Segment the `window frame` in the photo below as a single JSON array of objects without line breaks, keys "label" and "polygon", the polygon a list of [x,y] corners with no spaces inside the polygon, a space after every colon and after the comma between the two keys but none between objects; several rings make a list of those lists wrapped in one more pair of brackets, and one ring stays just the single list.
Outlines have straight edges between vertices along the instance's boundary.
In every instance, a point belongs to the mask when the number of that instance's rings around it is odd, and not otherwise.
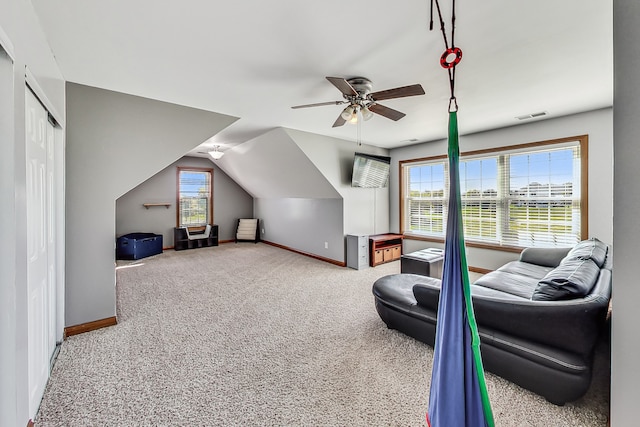
[{"label": "window frame", "polygon": [[[518,144],[464,152],[460,152],[460,161],[484,156],[514,154],[518,151],[526,151],[544,146],[561,145],[577,141],[580,153],[580,238],[584,239],[588,238],[588,135],[573,136],[549,140]],[[405,168],[418,163],[443,161],[447,162],[447,169],[445,173],[445,180],[448,180],[448,163],[447,155],[436,155],[426,157],[403,160],[399,161],[398,171],[399,175],[399,209],[400,231],[407,239],[441,243],[445,243],[445,236],[440,237],[418,234],[408,231],[406,210],[407,188]],[[475,241],[465,239],[467,247],[471,247],[516,252],[520,252],[524,247],[497,243]],[[448,190],[448,181],[445,185],[445,195]],[[508,196],[503,200],[509,200]]]},{"label": "window frame", "polygon": [[207,223],[210,224],[214,224],[213,212],[214,198],[213,186],[214,182],[214,172],[213,168],[182,166],[178,166],[176,170],[176,227],[183,227],[180,220],[181,219],[180,176],[181,172],[200,172],[209,173],[209,199],[207,216],[208,216],[205,225],[187,225],[186,227],[190,230],[195,230],[204,229]]}]

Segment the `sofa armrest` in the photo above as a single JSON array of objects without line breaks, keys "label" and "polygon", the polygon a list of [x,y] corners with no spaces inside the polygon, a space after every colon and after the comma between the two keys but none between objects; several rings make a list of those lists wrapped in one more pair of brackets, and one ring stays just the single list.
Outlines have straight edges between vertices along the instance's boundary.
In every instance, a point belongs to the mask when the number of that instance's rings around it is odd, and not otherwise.
[{"label": "sofa armrest", "polygon": [[557,267],[565,256],[567,255],[571,248],[525,248],[520,255],[520,261],[547,267]]},{"label": "sofa armrest", "polygon": [[420,307],[432,310],[435,314],[438,309],[441,282],[439,279],[437,282],[431,283],[415,283],[412,289],[415,300],[416,298],[416,302]]}]

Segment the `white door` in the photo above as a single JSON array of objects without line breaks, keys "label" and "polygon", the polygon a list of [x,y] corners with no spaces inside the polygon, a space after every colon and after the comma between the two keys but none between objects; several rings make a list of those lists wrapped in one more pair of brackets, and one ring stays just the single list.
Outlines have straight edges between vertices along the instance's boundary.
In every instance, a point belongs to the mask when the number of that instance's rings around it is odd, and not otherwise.
[{"label": "white door", "polygon": [[27,272],[28,300],[28,334],[29,412],[31,417],[35,417],[49,376],[49,362],[55,346],[55,266],[49,258],[53,259],[51,241],[55,242],[52,202],[53,198],[52,162],[50,158],[53,152],[53,135],[48,138],[48,133],[53,134],[53,127],[48,120],[48,113],[31,92],[27,90],[25,102],[26,108],[26,130],[27,240],[28,268]]}]

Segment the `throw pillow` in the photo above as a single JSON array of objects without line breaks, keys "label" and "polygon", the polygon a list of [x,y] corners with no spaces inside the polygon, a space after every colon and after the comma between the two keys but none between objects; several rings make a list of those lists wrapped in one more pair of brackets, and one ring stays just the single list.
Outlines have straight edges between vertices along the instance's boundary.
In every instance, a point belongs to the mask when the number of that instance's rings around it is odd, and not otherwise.
[{"label": "throw pillow", "polygon": [[531,298],[533,301],[543,301],[564,300],[578,298],[586,296],[591,290],[599,277],[600,269],[592,259],[571,259],[565,261],[559,266],[547,274],[538,284]]},{"label": "throw pillow", "polygon": [[604,264],[607,256],[608,246],[596,238],[592,238],[580,242],[573,248],[569,252],[563,260],[562,263],[569,260],[578,259],[590,259],[594,261],[600,269]]}]

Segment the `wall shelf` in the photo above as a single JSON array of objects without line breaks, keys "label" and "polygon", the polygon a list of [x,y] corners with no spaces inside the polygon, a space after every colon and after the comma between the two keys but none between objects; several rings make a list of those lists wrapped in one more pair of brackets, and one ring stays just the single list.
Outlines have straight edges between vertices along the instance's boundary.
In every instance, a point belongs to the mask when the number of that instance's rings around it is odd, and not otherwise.
[{"label": "wall shelf", "polygon": [[149,209],[151,207],[155,207],[162,206],[167,208],[168,210],[171,205],[171,203],[143,203],[143,206],[147,209]]}]

